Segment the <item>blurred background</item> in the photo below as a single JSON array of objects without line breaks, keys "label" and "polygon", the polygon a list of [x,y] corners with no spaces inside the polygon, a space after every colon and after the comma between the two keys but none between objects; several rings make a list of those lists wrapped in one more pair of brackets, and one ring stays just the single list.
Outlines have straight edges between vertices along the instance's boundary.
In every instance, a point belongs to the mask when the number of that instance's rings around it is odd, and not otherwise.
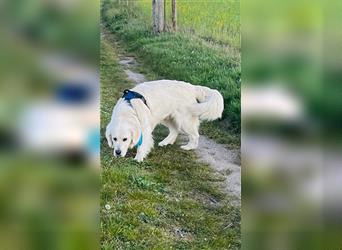
[{"label": "blurred background", "polygon": [[0,2],[0,161],[0,240],[2,249],[95,249],[99,247],[99,207],[98,203],[99,189],[99,76],[98,67],[99,45],[99,0],[35,0],[21,1],[5,0]]},{"label": "blurred background", "polygon": [[258,1],[246,0],[241,2],[242,38],[242,67],[243,85],[241,94],[242,108],[242,186],[243,194],[242,211],[243,249],[341,249],[342,209],[342,177],[341,110],[342,84],[341,45],[342,33],[340,27],[342,5],[340,1],[291,0],[287,1],[278,1],[264,0]]}]

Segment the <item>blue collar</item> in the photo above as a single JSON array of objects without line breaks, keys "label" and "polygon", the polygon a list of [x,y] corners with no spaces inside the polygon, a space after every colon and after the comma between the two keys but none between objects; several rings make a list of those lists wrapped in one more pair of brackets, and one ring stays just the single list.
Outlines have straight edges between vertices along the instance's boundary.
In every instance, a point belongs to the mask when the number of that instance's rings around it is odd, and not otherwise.
[{"label": "blue collar", "polygon": [[142,145],[143,139],[143,135],[141,132],[139,140],[135,146],[138,148],[138,147]]}]

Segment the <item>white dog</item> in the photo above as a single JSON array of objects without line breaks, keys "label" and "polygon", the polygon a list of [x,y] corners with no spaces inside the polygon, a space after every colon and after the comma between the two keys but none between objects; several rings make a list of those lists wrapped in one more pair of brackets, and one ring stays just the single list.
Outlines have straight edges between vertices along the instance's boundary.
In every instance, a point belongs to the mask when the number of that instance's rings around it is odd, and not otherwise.
[{"label": "white dog", "polygon": [[125,156],[129,148],[137,147],[137,153],[134,159],[140,162],[148,155],[154,144],[152,134],[155,127],[160,123],[168,127],[169,133],[167,137],[159,143],[159,147],[174,143],[179,133],[185,133],[189,138],[189,142],[180,148],[186,150],[197,149],[199,137],[198,129],[201,120],[214,120],[221,117],[224,108],[223,97],[218,91],[205,87],[193,85],[185,82],[169,80],[158,80],[139,84],[131,90],[125,90],[123,97],[119,99],[113,110],[111,120],[106,129],[106,138],[110,147],[114,149],[113,156],[120,157]]}]

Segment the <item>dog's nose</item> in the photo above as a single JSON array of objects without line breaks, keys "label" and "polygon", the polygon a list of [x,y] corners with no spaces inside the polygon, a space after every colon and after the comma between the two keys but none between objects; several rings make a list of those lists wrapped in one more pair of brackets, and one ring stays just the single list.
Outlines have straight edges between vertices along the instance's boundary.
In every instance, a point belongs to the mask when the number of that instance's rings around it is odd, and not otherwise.
[{"label": "dog's nose", "polygon": [[117,156],[121,155],[121,150],[115,150],[115,152]]}]

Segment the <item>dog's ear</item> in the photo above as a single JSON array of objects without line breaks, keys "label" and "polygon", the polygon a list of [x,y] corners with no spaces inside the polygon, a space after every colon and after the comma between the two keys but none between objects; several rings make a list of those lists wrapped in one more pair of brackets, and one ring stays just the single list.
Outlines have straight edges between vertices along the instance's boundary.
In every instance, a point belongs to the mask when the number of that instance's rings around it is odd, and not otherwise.
[{"label": "dog's ear", "polygon": [[[149,108],[145,105],[143,101],[139,99],[133,99],[132,98],[131,103],[136,114],[139,122],[137,125],[137,128],[135,128],[135,134],[136,132],[133,142],[133,146],[135,146],[138,142],[140,138],[141,133],[143,134],[144,138],[148,138],[153,136],[152,135],[151,126],[152,116]],[[151,138],[151,142],[152,141],[154,140]]]},{"label": "dog's ear", "polygon": [[131,138],[132,138],[130,146],[130,148],[132,148],[136,145],[137,145],[138,142],[140,138],[140,134],[141,132],[139,127],[132,127],[131,134]]},{"label": "dog's ear", "polygon": [[136,111],[137,117],[140,122],[141,126],[146,127],[146,126],[150,126],[151,117],[151,113],[149,108],[145,105],[143,101],[139,99],[132,99],[131,102],[132,105],[135,111]]},{"label": "dog's ear", "polygon": [[111,136],[111,129],[110,124],[109,124],[106,129],[105,135],[107,140],[107,142],[110,148],[113,148],[113,144]]}]

